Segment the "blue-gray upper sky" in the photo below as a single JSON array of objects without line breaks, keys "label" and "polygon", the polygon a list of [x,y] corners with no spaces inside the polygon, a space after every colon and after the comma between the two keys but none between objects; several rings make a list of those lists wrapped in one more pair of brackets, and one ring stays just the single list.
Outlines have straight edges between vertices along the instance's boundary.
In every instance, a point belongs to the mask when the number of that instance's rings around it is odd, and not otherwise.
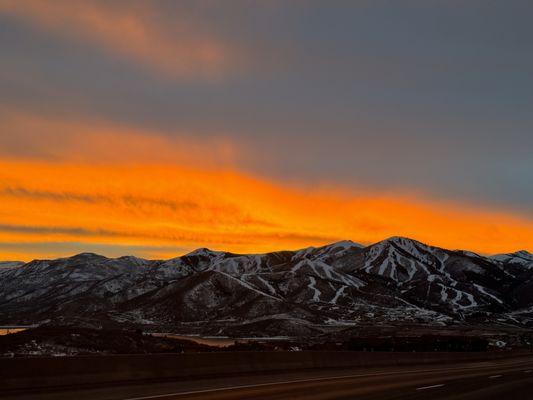
[{"label": "blue-gray upper sky", "polygon": [[[54,146],[62,147],[81,124],[85,133],[95,124],[122,128],[126,142],[129,132],[200,142],[194,154],[216,142],[232,143],[239,148],[236,162],[247,171],[280,180],[313,183],[321,182],[421,193],[439,199],[464,201],[516,211],[531,216],[533,206],[533,1],[440,1],[196,1],[68,1],[0,0],[0,135],[0,156],[32,158],[60,158]],[[65,153],[85,151],[83,145],[65,149]],[[206,149],[206,160],[214,155]]]}]

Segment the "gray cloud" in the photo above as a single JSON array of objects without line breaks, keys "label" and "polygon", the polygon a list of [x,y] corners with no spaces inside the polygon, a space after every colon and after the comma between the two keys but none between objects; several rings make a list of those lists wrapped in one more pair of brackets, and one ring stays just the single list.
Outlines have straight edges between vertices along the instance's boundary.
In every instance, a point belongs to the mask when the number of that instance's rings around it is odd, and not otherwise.
[{"label": "gray cloud", "polygon": [[[533,191],[527,183],[533,181],[533,116],[533,48],[532,2],[517,0],[497,2],[428,2],[423,0],[403,2],[378,1],[325,3],[312,1],[247,5],[238,1],[229,5],[186,3],[186,10],[206,27],[246,54],[247,65],[237,73],[219,81],[179,82],[94,46],[81,46],[64,36],[49,33],[5,15],[0,17],[0,102],[57,119],[69,115],[86,115],[159,132],[170,137],[184,131],[205,139],[223,135],[250,148],[253,156],[242,165],[247,170],[278,179],[303,181],[312,184],[322,181],[418,191],[435,197],[496,206],[529,214],[533,213]],[[14,137],[2,141],[3,154],[37,157],[47,151],[27,139],[23,144]],[[154,8],[161,24],[161,35],[175,35],[169,27],[178,10],[171,2],[156,2]]]},{"label": "gray cloud", "polygon": [[189,210],[198,209],[199,205],[191,201],[174,201],[162,199],[129,195],[124,195],[113,197],[98,195],[82,194],[70,192],[58,192],[35,190],[31,190],[21,187],[8,187],[0,190],[0,195],[41,200],[51,200],[61,202],[69,202],[100,203],[114,203],[121,202],[128,205],[133,206],[147,205],[165,207],[174,210],[182,209]]}]

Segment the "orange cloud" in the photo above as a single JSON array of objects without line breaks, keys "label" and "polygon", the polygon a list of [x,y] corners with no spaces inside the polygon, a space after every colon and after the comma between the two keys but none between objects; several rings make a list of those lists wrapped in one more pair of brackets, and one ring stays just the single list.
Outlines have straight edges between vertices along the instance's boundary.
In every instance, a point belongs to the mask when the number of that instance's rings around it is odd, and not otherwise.
[{"label": "orange cloud", "polygon": [[88,117],[71,115],[67,118],[48,117],[19,110],[0,107],[0,118],[4,134],[0,136],[0,157],[60,159],[73,162],[112,163],[134,162],[141,163],[164,163],[200,165],[211,167],[223,166],[233,166],[242,161],[248,152],[242,146],[222,136],[207,136],[202,138],[186,132],[166,132],[143,130],[126,125],[122,125]]},{"label": "orange cloud", "polygon": [[50,1],[42,0],[0,0],[0,11],[36,25],[46,30],[63,36],[72,37],[100,46],[113,54],[117,53],[139,62],[157,71],[179,78],[217,78],[230,71],[238,53],[230,46],[209,32],[209,28],[182,7],[173,17],[172,26],[165,27],[151,2],[128,2],[127,6],[118,2],[93,0],[81,1],[59,0]]},{"label": "orange cloud", "polygon": [[[489,210],[481,211],[461,205],[436,203],[426,200],[396,195],[379,195],[374,192],[347,193],[339,190],[296,189],[258,179],[238,172],[154,165],[93,165],[68,162],[46,162],[0,161],[0,243],[32,243],[55,242],[110,245],[192,249],[201,246],[240,252],[259,252],[324,244],[338,239],[349,239],[369,243],[394,235],[405,235],[436,245],[452,248],[464,248],[486,253],[515,250],[519,248],[533,249],[533,222],[520,217]],[[177,256],[162,250],[155,255],[159,257]],[[0,251],[0,258],[10,258],[16,254]]]}]

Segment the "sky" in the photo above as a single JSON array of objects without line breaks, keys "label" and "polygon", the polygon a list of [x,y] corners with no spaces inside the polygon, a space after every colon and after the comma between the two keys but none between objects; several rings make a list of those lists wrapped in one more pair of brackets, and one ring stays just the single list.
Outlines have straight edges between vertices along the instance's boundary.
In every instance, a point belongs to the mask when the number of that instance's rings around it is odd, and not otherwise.
[{"label": "sky", "polygon": [[436,246],[467,249],[487,254],[533,248],[533,2],[516,0],[294,1],[192,1],[0,0],[0,259],[51,258],[89,251],[111,256],[130,254],[151,258],[170,258],[201,247],[248,253],[316,246],[348,238],[366,245],[394,235],[408,236]]}]

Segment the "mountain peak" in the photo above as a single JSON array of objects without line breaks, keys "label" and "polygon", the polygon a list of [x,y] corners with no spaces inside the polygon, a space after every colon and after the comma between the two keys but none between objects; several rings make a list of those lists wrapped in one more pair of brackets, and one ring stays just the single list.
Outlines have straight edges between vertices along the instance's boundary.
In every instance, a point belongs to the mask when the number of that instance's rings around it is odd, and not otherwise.
[{"label": "mountain peak", "polygon": [[392,236],[383,240],[383,242],[387,242],[399,244],[412,243],[419,243],[421,244],[422,243],[414,239],[408,238],[410,237],[400,236]]},{"label": "mountain peak", "polygon": [[108,257],[98,254],[90,252],[83,252],[72,256],[63,258],[69,265],[71,262],[78,263],[82,262],[83,263],[100,263],[108,261],[109,259]]},{"label": "mountain peak", "polygon": [[533,262],[533,254],[526,250],[521,250],[511,253],[507,253],[494,255],[489,258],[503,263],[513,264],[526,265],[531,265]]},{"label": "mountain peak", "polygon": [[426,248],[430,247],[430,246],[411,238],[400,236],[392,236],[372,245],[373,246],[377,245],[382,246],[392,245],[398,247],[408,250],[416,246]]},{"label": "mountain peak", "polygon": [[340,247],[345,249],[353,247],[359,248],[363,248],[364,246],[358,243],[354,242],[350,240],[340,240],[342,241],[335,242],[328,245],[325,247],[335,248]]},{"label": "mountain peak", "polygon": [[108,257],[91,252],[82,252],[68,258],[106,258]]},{"label": "mountain peak", "polygon": [[224,252],[222,252],[211,250],[207,248],[203,247],[204,248],[199,248],[188,253],[183,256],[188,257],[195,257],[193,256],[200,257],[200,256],[207,257],[215,257],[224,254]]}]

